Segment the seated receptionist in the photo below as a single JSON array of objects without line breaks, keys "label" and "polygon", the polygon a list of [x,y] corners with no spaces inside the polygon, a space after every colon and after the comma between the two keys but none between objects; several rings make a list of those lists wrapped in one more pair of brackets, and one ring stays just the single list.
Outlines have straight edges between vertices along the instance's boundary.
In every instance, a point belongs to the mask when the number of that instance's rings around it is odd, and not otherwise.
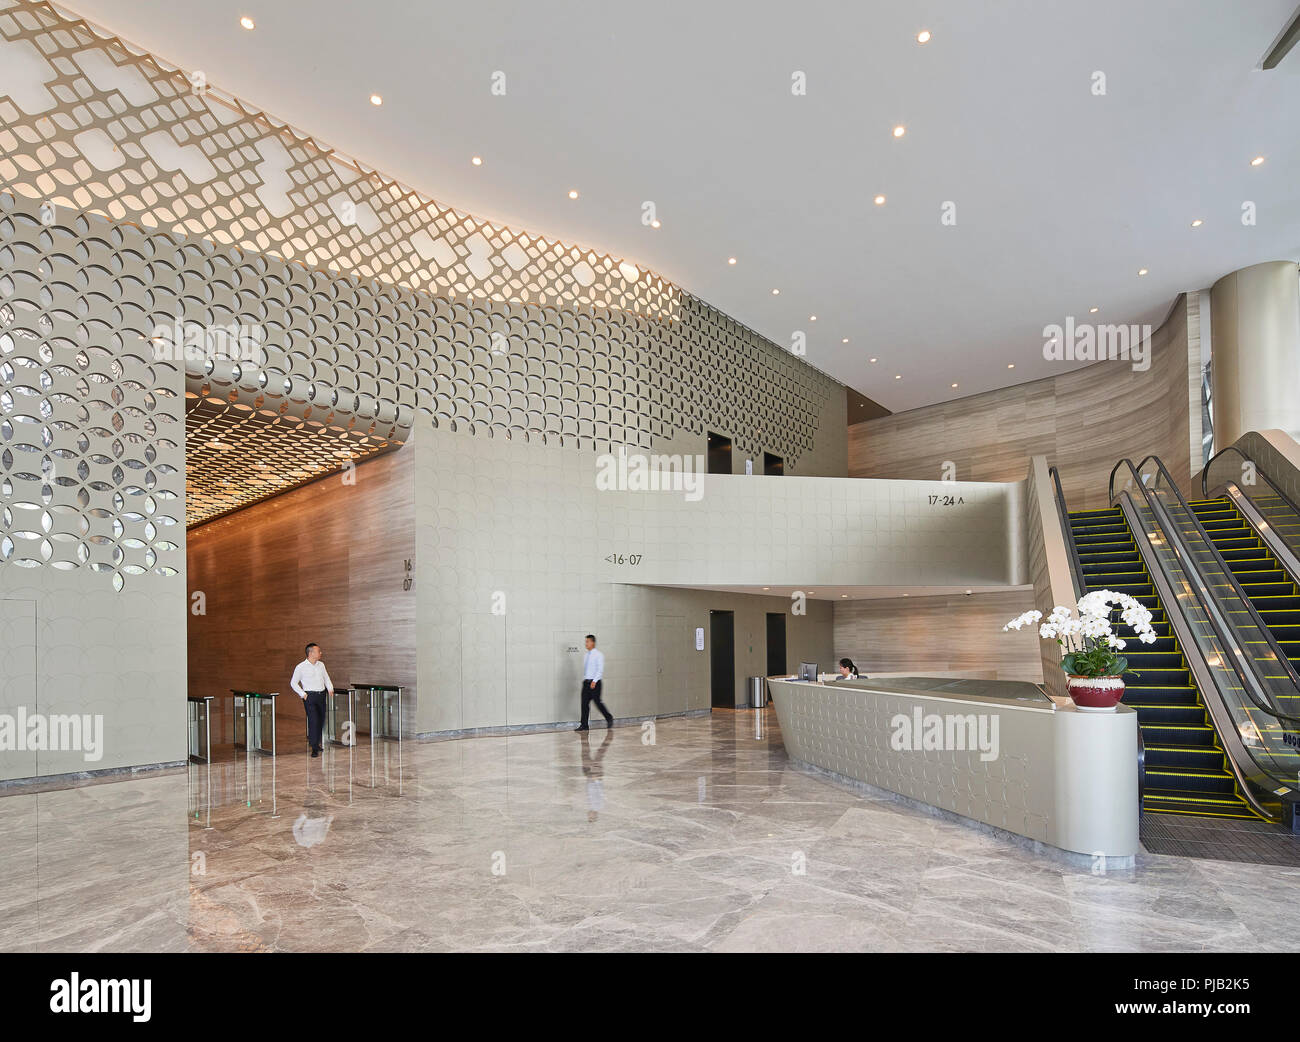
[{"label": "seated receptionist", "polygon": [[836,680],[851,679],[859,678],[859,673],[857,668],[851,659],[845,658],[839,659],[839,675]]}]

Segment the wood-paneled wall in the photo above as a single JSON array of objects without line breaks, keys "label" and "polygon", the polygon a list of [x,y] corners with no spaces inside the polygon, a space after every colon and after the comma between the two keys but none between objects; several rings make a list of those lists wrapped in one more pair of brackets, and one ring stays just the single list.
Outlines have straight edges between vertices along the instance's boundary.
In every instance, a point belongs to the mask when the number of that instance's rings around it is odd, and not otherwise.
[{"label": "wood-paneled wall", "polygon": [[[1137,373],[1124,361],[1099,362],[1057,376],[855,424],[849,428],[849,473],[851,477],[1012,481],[1024,478],[1030,455],[1045,454],[1059,469],[1070,510],[1106,508],[1109,473],[1117,460],[1130,455],[1135,463],[1150,452],[1160,455],[1172,475],[1189,491],[1192,484],[1192,442],[1199,439],[1199,402],[1193,414],[1191,398],[1199,383],[1199,319],[1198,294],[1180,297],[1167,321],[1154,332],[1150,369]],[[955,463],[956,475],[944,475],[944,463]]]},{"label": "wood-paneled wall", "polygon": [[[279,717],[303,719],[304,709],[288,687],[294,666],[302,659],[307,641],[320,643],[327,668],[336,687],[362,682],[399,684],[413,692],[416,678],[415,590],[403,590],[404,562],[415,553],[412,449],[408,447],[357,466],[354,484],[344,484],[340,475],[325,478],[191,530],[188,534],[188,581],[191,609],[188,632],[189,693],[214,695],[222,718],[214,723],[214,741],[229,732],[229,688],[281,692]],[[206,614],[194,614],[195,594],[201,592]]]},{"label": "wood-paneled wall", "polygon": [[836,603],[834,613],[835,656],[851,658],[862,674],[913,672],[920,676],[932,671],[997,670],[997,679],[1042,682],[1044,674],[1037,630],[1003,633],[1000,628],[1010,619],[1035,607],[1032,589],[1010,589],[1004,592],[970,595],[875,599]]}]

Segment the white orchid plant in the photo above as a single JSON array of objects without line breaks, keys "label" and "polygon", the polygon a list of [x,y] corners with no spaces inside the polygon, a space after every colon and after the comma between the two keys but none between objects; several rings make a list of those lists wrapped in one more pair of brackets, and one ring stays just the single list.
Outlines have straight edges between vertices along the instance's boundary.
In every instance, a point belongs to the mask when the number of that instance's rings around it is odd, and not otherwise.
[{"label": "white orchid plant", "polygon": [[[1157,638],[1151,624],[1152,612],[1130,595],[1108,590],[1087,593],[1078,601],[1077,612],[1057,605],[1038,629],[1042,639],[1054,639],[1064,650],[1061,665],[1066,674],[1090,677],[1119,676],[1128,670],[1127,659],[1119,653],[1125,649],[1127,643],[1114,632],[1111,621],[1114,610],[1118,608],[1121,621],[1132,629],[1141,643],[1152,644]],[[1043,620],[1042,612],[1030,610],[1003,626],[1003,631],[1018,630]]]}]

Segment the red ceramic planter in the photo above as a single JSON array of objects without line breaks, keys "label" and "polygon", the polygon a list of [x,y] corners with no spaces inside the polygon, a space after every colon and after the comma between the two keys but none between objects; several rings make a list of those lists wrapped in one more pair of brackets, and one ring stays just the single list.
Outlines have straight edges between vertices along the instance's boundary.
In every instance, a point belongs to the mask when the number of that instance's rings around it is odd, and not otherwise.
[{"label": "red ceramic planter", "polygon": [[1067,681],[1069,692],[1077,707],[1081,710],[1097,712],[1114,712],[1125,691],[1125,685],[1121,677],[1116,676],[1096,677],[1089,677],[1070,675]]}]

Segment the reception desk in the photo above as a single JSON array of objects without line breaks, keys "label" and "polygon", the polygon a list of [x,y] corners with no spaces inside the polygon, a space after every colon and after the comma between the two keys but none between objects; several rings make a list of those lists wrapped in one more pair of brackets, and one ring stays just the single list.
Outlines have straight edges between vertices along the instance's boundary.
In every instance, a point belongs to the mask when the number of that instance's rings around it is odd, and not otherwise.
[{"label": "reception desk", "polygon": [[1094,713],[1055,703],[1037,685],[1008,681],[919,677],[869,678],[822,683],[770,677],[768,683],[787,750],[792,759],[838,777],[891,793],[923,806],[1063,851],[1100,868],[1131,867],[1138,850],[1139,791],[1136,712],[1122,705],[1115,713]]}]

